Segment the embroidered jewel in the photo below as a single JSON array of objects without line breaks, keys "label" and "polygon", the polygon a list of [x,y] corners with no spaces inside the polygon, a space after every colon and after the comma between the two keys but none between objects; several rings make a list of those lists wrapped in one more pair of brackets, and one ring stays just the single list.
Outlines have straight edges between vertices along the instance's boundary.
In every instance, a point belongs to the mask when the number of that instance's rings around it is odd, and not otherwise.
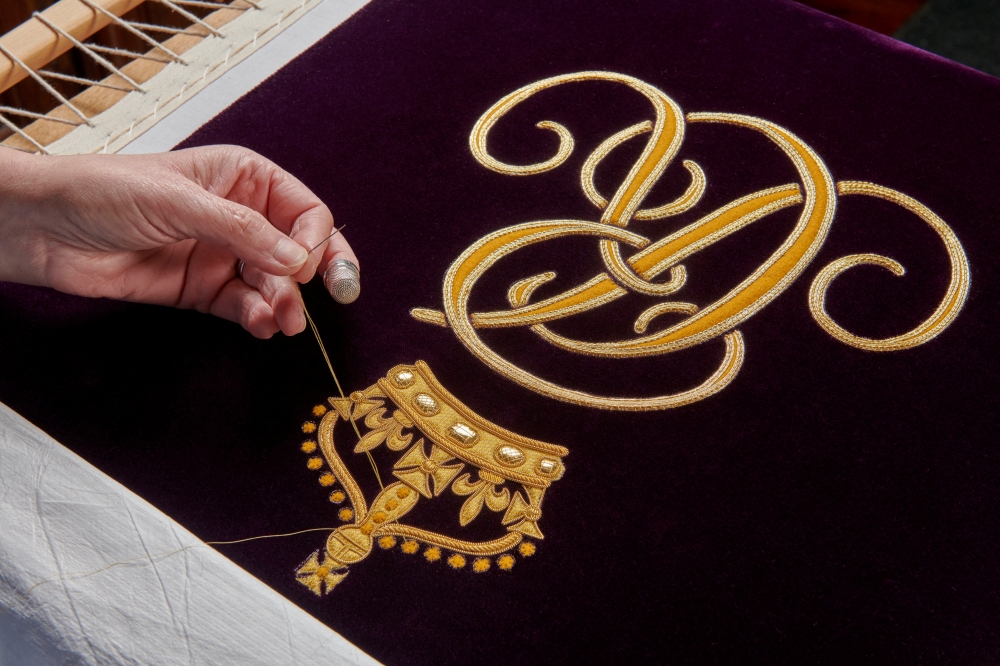
[{"label": "embroidered jewel", "polygon": [[547,476],[551,476],[555,474],[558,469],[558,462],[551,459],[543,459],[538,463],[537,471],[541,474]]},{"label": "embroidered jewel", "polygon": [[414,406],[425,416],[432,416],[438,413],[440,410],[438,403],[433,397],[425,393],[418,393],[413,399]]},{"label": "embroidered jewel", "polygon": [[525,460],[525,453],[518,448],[510,445],[499,446],[495,451],[494,457],[503,464],[511,467],[520,466]]},{"label": "embroidered jewel", "polygon": [[467,447],[473,445],[478,439],[478,433],[466,424],[462,423],[456,423],[449,428],[448,434],[462,445]]},{"label": "embroidered jewel", "polygon": [[394,382],[398,388],[406,388],[413,385],[415,381],[413,373],[407,370],[402,370],[393,375]]}]

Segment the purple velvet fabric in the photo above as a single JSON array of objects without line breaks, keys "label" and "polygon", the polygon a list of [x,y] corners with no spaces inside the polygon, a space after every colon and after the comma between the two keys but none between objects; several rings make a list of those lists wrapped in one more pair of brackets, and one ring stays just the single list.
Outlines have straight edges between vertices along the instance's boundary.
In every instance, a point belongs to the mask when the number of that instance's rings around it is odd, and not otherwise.
[{"label": "purple velvet fabric", "polygon": [[[329,595],[319,599],[294,580],[295,568],[325,541],[322,533],[222,547],[222,552],[374,656],[393,664],[606,662],[701,663],[996,663],[1000,656],[1000,457],[996,447],[997,178],[1000,173],[1000,81],[783,0],[694,0],[669,2],[377,0],[197,133],[185,145],[233,143],[253,148],[291,171],[328,202],[362,260],[363,294],[351,307],[338,307],[313,283],[305,292],[346,390],[363,390],[396,364],[425,359],[448,389],[480,414],[520,434],[569,447],[565,475],[546,495],[537,554],[506,571],[479,575],[377,548]],[[837,180],[869,180],[914,196],[948,221],[964,245],[974,274],[969,300],[956,322],[938,338],[913,350],[877,355],[840,344],[816,326],[807,307],[808,286],[821,267],[846,254],[877,251],[907,267],[904,279],[864,267],[840,278],[831,294],[830,311],[847,329],[877,338],[901,333],[928,316],[946,289],[949,267],[939,239],[915,217],[882,201],[842,198],[828,239],[806,273],[773,303],[741,327],[747,342],[747,362],[735,382],[715,397],[678,409],[643,413],[599,412],[546,399],[503,379],[476,360],[449,331],[412,320],[410,307],[441,308],[441,281],[450,263],[476,239],[503,226],[539,219],[598,219],[579,188],[578,168],[601,139],[650,115],[647,102],[622,86],[587,82],[545,92],[500,121],[490,148],[508,162],[527,163],[551,156],[556,142],[532,126],[545,118],[570,127],[579,145],[566,165],[542,175],[517,179],[487,171],[469,155],[468,134],[476,118],[505,94],[544,77],[591,69],[628,73],[661,88],[685,110],[752,114],[785,126],[815,148]],[[300,451],[298,426],[334,389],[311,336],[257,342],[234,325],[190,312],[85,300],[6,284],[0,291],[0,398],[206,540],[220,540],[339,524]],[[720,341],[668,356],[619,361],[565,355],[522,329],[484,333],[493,348],[555,382],[609,395],[651,395],[690,387],[705,379],[722,357]],[[767,141],[738,128],[692,124],[679,157],[698,161],[708,176],[708,194],[691,217],[752,191],[797,180],[789,162]],[[686,262],[690,277],[680,298],[704,305],[732,288],[783,241],[796,216],[785,210]],[[509,282],[553,268],[563,288],[601,269],[595,241],[569,239],[504,260],[481,284],[473,308],[501,309]],[[621,337],[648,302],[637,297],[628,305],[553,324],[556,331],[597,340]],[[638,148],[622,147],[602,168],[598,188],[610,194]],[[648,199],[659,203],[679,195],[688,181],[676,164]],[[680,224],[674,219],[631,224],[635,232],[660,239]],[[353,468],[371,497],[373,488],[363,460]]]}]

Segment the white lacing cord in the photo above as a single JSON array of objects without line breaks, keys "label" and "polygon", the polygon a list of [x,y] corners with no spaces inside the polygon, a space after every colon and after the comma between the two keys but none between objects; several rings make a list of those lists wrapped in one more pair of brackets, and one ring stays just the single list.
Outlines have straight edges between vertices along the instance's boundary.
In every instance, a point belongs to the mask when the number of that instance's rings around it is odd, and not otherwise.
[{"label": "white lacing cord", "polygon": [[0,106],[0,113],[4,113],[40,120],[44,120],[76,126],[84,124],[78,121],[65,119],[41,114],[8,106]]},{"label": "white lacing cord", "polygon": [[214,9],[228,9],[240,11],[245,11],[251,7],[237,7],[222,3],[205,1],[206,0],[172,0],[176,5],[189,6]]},{"label": "white lacing cord", "polygon": [[[15,133],[35,146],[41,154],[47,155],[51,154],[46,149],[33,138],[10,121],[1,114],[0,115],[0,124],[4,125]],[[19,148],[14,145],[14,149],[21,150],[24,152],[29,152]]]},{"label": "white lacing cord", "polygon": [[76,83],[85,86],[94,86],[112,89],[125,92],[131,92],[133,88],[128,88],[121,86],[104,82],[64,74],[45,70],[39,70],[38,73],[44,77]]},{"label": "white lacing cord", "polygon": [[136,90],[141,92],[145,92],[143,88],[111,63],[97,53],[97,51],[90,46],[81,42],[61,28],[52,23],[40,13],[36,12],[32,15],[39,20],[55,32],[67,39],[101,65],[110,71],[119,76]]},{"label": "white lacing cord", "polygon": [[96,52],[126,57],[132,59],[137,59],[148,60],[168,64],[174,61],[170,59],[161,57],[147,53],[139,53],[115,47],[107,47],[102,45],[92,44],[87,44],[86,46]]},{"label": "white lacing cord", "polygon": [[158,0],[163,4],[193,22],[208,30],[213,36],[221,36],[221,33],[216,29],[201,19],[176,4],[170,0]]},{"label": "white lacing cord", "polygon": [[[0,43],[0,53],[2,53],[25,71],[50,94],[72,111],[85,123],[89,126],[93,125],[88,117],[39,75],[5,47]],[[25,134],[18,129],[19,134]],[[32,139],[32,143],[38,144]]]},{"label": "white lacing cord", "polygon": [[162,26],[132,21],[125,21],[129,24],[141,30],[148,32],[158,32],[176,35],[187,35],[199,37],[207,37],[211,33],[203,34],[191,32],[191,29],[199,26],[189,26],[185,28],[178,28],[167,26]]},{"label": "white lacing cord", "polygon": [[178,55],[141,31],[132,25],[127,21],[89,0],[79,0],[95,11],[99,12],[110,18],[113,22],[144,41],[155,49],[160,50],[167,54],[176,62],[186,64],[184,60]]}]

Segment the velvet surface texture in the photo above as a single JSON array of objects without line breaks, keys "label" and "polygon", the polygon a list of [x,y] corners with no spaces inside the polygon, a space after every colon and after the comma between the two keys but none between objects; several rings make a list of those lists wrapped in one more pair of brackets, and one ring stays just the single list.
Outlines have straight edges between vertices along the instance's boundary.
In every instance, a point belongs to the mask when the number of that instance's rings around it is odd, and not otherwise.
[{"label": "velvet surface texture", "polygon": [[[218,547],[222,552],[378,659],[394,664],[632,663],[996,663],[1000,656],[1000,458],[996,446],[996,353],[1000,81],[784,0],[674,0],[669,2],[377,0],[193,136],[185,146],[233,142],[257,150],[296,175],[328,203],[361,259],[362,298],[338,307],[315,280],[304,292],[346,394],[373,386],[397,365],[425,361],[445,388],[477,415],[519,435],[567,448],[564,473],[546,489],[536,534],[508,551],[449,565],[454,548],[429,561],[433,542],[400,536],[385,549],[376,544],[329,593],[322,565],[328,532]],[[326,476],[328,459],[308,468],[301,427],[337,392],[311,334],[258,342],[234,325],[196,313],[80,299],[35,288],[3,285],[0,399],[207,541],[352,524],[328,498],[345,485]],[[461,254],[488,235],[532,221],[581,221],[576,230],[507,252],[479,278],[468,299],[469,313],[516,312],[609,272],[616,246],[625,259],[743,196],[784,185],[805,198],[684,256],[686,282],[672,295],[648,295],[612,280],[624,296],[574,315],[503,328],[436,325],[413,317],[412,308],[445,312],[446,276]],[[565,348],[573,343],[631,342],[707,313],[799,233],[800,215],[828,204],[837,210],[825,223],[809,222],[818,239],[764,307],[683,349],[645,356]],[[592,177],[599,196],[612,200],[656,132],[673,131],[675,156],[638,208],[684,200],[699,167],[707,183],[695,206],[657,219],[620,219],[617,225],[580,188],[588,157],[609,137],[649,120],[599,162]],[[397,521],[470,542],[501,538],[521,485],[502,478],[490,497],[446,489],[454,474]],[[819,324],[809,306],[811,285],[838,258],[873,253],[898,261],[904,276],[870,264],[847,269],[825,291],[828,316],[851,335],[884,340],[918,327],[965,275],[956,258],[967,257],[972,286],[944,308],[958,317],[920,344],[896,351],[874,351],[846,343]],[[611,410],[550,397],[542,385],[493,370],[467,340],[470,329],[490,351],[536,377],[586,395],[638,399],[690,391],[721,368],[726,331],[743,364],[722,389],[682,406],[644,411]],[[487,169],[469,147],[476,120],[507,94],[550,77],[597,70],[635,78],[573,81],[539,91],[494,123],[484,146],[497,162]],[[951,256],[933,226],[897,202],[830,190],[843,181],[868,181],[912,197],[940,216],[962,244]],[[340,420],[336,448],[370,505],[381,490],[351,428]],[[419,436],[432,458],[431,436],[415,425],[405,448],[379,444],[371,453],[386,487]],[[574,135],[574,149],[560,166],[511,176],[500,166],[541,164],[557,154],[559,130],[538,121],[556,122]],[[787,134],[741,119],[689,115],[681,142],[678,116],[652,89],[662,91],[683,114],[742,114],[783,127]],[[819,164],[788,158],[789,132],[813,149]],[[666,301],[685,304],[659,314],[637,333],[639,315]],[[470,497],[488,502],[467,526],[458,517]],[[509,295],[511,284],[550,271],[557,275]],[[467,485],[484,478],[466,461]],[[362,435],[380,420],[357,418]]]}]

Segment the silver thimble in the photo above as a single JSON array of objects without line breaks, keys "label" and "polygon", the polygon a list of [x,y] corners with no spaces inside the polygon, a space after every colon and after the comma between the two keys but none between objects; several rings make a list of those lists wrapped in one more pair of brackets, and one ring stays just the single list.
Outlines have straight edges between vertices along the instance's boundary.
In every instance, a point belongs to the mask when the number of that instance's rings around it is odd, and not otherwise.
[{"label": "silver thimble", "polygon": [[324,273],[324,285],[333,298],[340,304],[349,304],[355,301],[360,293],[360,277],[359,270],[355,264],[348,260],[340,259],[331,263]]}]

